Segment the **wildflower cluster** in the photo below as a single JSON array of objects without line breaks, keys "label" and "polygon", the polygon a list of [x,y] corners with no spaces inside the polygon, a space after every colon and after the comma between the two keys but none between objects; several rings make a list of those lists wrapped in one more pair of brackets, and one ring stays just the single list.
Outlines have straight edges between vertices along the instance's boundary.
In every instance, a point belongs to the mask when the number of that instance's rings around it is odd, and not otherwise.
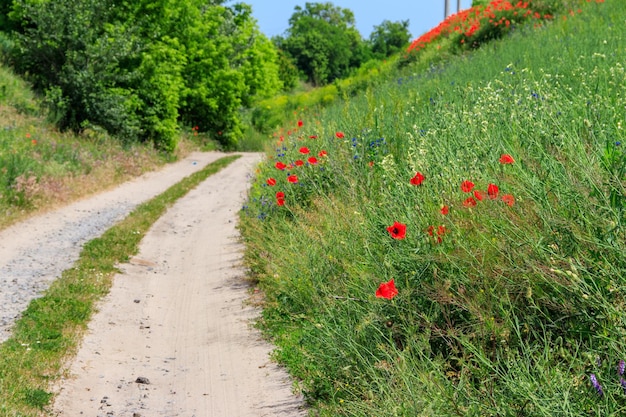
[{"label": "wildflower cluster", "polygon": [[[284,134],[275,134],[276,140],[275,154],[271,158],[265,170],[261,187],[267,187],[273,191],[262,191],[256,196],[251,198],[251,203],[256,203],[260,207],[255,216],[261,220],[266,219],[267,215],[278,207],[288,206],[287,202],[301,200],[296,195],[300,192],[293,187],[307,185],[307,181],[302,181],[307,169],[310,178],[314,177],[309,171],[314,170],[323,171],[327,162],[328,152],[320,146],[317,135],[306,135],[301,132],[305,123],[299,119],[295,128],[289,130]],[[336,138],[343,138],[343,132],[336,132]],[[245,205],[243,210],[250,213],[250,205]],[[257,173],[261,173],[260,169]]]},{"label": "wildflower cluster", "polygon": [[[462,46],[477,47],[486,41],[500,37],[505,34],[516,25],[529,20],[541,21],[554,19],[552,11],[540,5],[535,6],[532,1],[524,1],[512,2],[504,0],[494,0],[485,6],[479,5],[459,12],[448,17],[437,26],[413,41],[408,48],[408,52],[421,50],[443,38],[450,38],[454,44]],[[594,0],[599,4],[605,0]]]},{"label": "wildflower cluster", "polygon": [[[463,180],[460,185],[460,190],[464,193],[471,193],[472,195],[466,198],[462,203],[464,207],[468,208],[477,206],[479,201],[488,200],[499,200],[511,207],[515,204],[515,197],[511,194],[500,194],[500,189],[495,183],[489,183],[486,192],[475,189],[475,184],[469,180]],[[448,231],[445,225],[430,225],[425,231],[434,244],[441,244]],[[396,221],[392,225],[386,228],[390,237],[396,240],[400,240],[405,239],[407,231],[407,225]],[[426,181],[426,177],[419,170],[413,177],[409,179],[409,184],[419,187]],[[509,165],[515,162],[514,158],[509,154],[502,154],[499,160],[500,164],[505,165]],[[442,204],[439,211],[441,215],[446,216],[450,213],[449,205]],[[387,292],[388,296],[381,295],[381,287],[376,293],[376,296],[391,299],[398,293]],[[390,284],[384,282],[381,286]],[[391,284],[394,284],[392,279]]]},{"label": "wildflower cluster", "polygon": [[[617,376],[619,379],[620,386],[626,395],[626,381],[624,378],[624,373],[626,369],[626,363],[623,359],[618,362],[618,364],[616,368],[617,372]],[[589,380],[593,389],[594,389],[598,396],[603,397],[605,394],[602,384],[599,381],[597,376],[592,372],[589,376]]]}]

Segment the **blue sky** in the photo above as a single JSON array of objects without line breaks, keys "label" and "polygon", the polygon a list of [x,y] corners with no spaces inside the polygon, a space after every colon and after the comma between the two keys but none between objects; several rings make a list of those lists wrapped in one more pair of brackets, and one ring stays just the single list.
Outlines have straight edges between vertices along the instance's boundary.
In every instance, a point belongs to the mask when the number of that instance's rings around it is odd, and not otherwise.
[{"label": "blue sky", "polygon": [[[325,2],[329,1],[336,6],[350,9],[355,15],[356,26],[363,38],[367,39],[375,26],[380,24],[385,20],[395,21],[409,20],[410,24],[409,30],[413,39],[418,37],[441,22],[444,14],[444,0],[311,0],[307,2]],[[258,22],[260,30],[269,37],[282,34],[288,27],[288,21],[292,14],[296,5],[304,6],[307,0],[236,0],[251,5],[253,9],[253,15]],[[461,0],[461,10],[471,7],[471,0]],[[456,12],[457,0],[449,0],[451,12]]]}]

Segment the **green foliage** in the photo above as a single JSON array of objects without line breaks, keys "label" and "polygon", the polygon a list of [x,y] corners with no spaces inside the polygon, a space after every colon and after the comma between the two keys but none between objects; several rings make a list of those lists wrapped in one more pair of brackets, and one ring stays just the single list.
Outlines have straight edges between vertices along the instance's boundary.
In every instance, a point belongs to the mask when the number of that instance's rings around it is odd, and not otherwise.
[{"label": "green foliage", "polygon": [[269,97],[281,89],[276,51],[271,42],[259,32],[251,15],[249,6],[238,4],[230,7],[193,0],[178,2],[170,0],[129,2],[121,0],[76,0],[65,2],[18,0],[13,3],[10,15],[14,26],[15,45],[11,48],[11,59],[17,71],[26,75],[38,91],[44,93],[51,117],[61,128],[79,132],[96,125],[126,143],[137,141],[150,142],[163,151],[171,152],[176,148],[179,122],[198,127],[214,135],[227,147],[234,147],[242,134],[240,115],[240,107],[249,105],[253,99]]},{"label": "green foliage", "polygon": [[369,43],[372,53],[379,59],[388,57],[403,50],[408,46],[410,38],[409,27],[409,20],[394,22],[384,20],[381,24],[375,27],[369,38]]},{"label": "green foliage", "polygon": [[355,22],[353,13],[348,9],[344,9],[335,6],[331,3],[307,3],[304,8],[297,6],[289,21],[290,25],[287,38],[281,39],[276,39],[277,46],[291,56],[299,69],[307,78],[311,82],[316,85],[323,85],[348,75],[351,69],[359,66],[363,61],[364,46],[360,35],[354,26]]},{"label": "green foliage", "polygon": [[[558,18],[537,30],[520,31],[471,53],[448,59],[444,65],[408,67],[401,77],[389,74],[387,80],[347,101],[300,115],[304,126],[290,125],[270,151],[241,216],[249,263],[267,300],[261,324],[279,346],[276,356],[291,369],[320,416],[555,416],[622,415],[626,409],[626,397],[616,365],[626,357],[626,306],[623,300],[626,286],[626,183],[623,146],[626,99],[620,86],[626,79],[626,44],[619,25],[626,17],[620,1],[583,5],[577,17]],[[391,300],[376,298],[376,287],[394,278],[399,294]],[[405,239],[395,239],[385,230],[397,220],[408,227]],[[465,193],[459,185],[470,179],[481,193]],[[420,186],[409,183],[418,170],[426,178]],[[603,385],[602,396],[592,384],[591,374]],[[514,157],[512,165],[499,162],[503,153]],[[284,206],[275,196],[284,192]],[[490,183],[500,188],[495,196]]]},{"label": "green foliage", "polygon": [[42,410],[47,405],[52,397],[52,393],[47,392],[41,389],[26,389],[24,392],[24,402],[30,406]]},{"label": "green foliage", "polygon": [[283,87],[283,91],[290,91],[294,89],[298,84],[299,78],[299,73],[298,69],[289,55],[285,53],[282,49],[277,49],[277,61],[278,65],[279,77]]}]

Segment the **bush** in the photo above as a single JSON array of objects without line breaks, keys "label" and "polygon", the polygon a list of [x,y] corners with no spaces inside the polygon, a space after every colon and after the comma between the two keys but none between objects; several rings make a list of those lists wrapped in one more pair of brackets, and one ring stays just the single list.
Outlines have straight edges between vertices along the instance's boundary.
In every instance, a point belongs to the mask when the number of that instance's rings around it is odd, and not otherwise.
[{"label": "bush", "polygon": [[4,42],[4,49],[10,49],[11,60],[18,72],[27,75],[37,91],[44,94],[51,117],[60,128],[79,132],[90,126],[99,126],[125,143],[136,141],[153,143],[158,149],[168,152],[175,150],[179,122],[195,126],[217,138],[225,147],[234,148],[242,134],[240,109],[254,98],[271,96],[282,88],[275,49],[271,42],[258,31],[249,6],[238,4],[231,8],[217,5],[209,6],[198,0],[152,2],[145,0],[137,2],[120,2],[116,0],[75,0],[62,2],[27,0],[15,0],[10,15],[13,21],[15,44]]}]

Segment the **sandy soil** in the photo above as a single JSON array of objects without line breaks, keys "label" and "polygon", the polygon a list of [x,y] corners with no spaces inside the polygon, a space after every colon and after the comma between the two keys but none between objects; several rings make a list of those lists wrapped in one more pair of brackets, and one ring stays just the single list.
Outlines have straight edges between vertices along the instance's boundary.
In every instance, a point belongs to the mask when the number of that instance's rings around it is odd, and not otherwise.
[{"label": "sandy soil", "polygon": [[[237,212],[244,200],[251,170],[261,157],[257,154],[247,154],[217,174],[212,176],[172,207],[151,229],[141,243],[139,254],[128,264],[120,266],[123,272],[116,276],[111,292],[102,302],[90,325],[77,356],[70,365],[68,377],[58,384],[53,414],[60,416],[165,416],[172,417],[305,416],[302,399],[292,393],[290,381],[285,372],[269,360],[271,348],[250,325],[258,311],[246,304],[249,289],[240,266],[242,248],[238,240],[236,225]],[[115,189],[106,199],[113,199]]]}]

